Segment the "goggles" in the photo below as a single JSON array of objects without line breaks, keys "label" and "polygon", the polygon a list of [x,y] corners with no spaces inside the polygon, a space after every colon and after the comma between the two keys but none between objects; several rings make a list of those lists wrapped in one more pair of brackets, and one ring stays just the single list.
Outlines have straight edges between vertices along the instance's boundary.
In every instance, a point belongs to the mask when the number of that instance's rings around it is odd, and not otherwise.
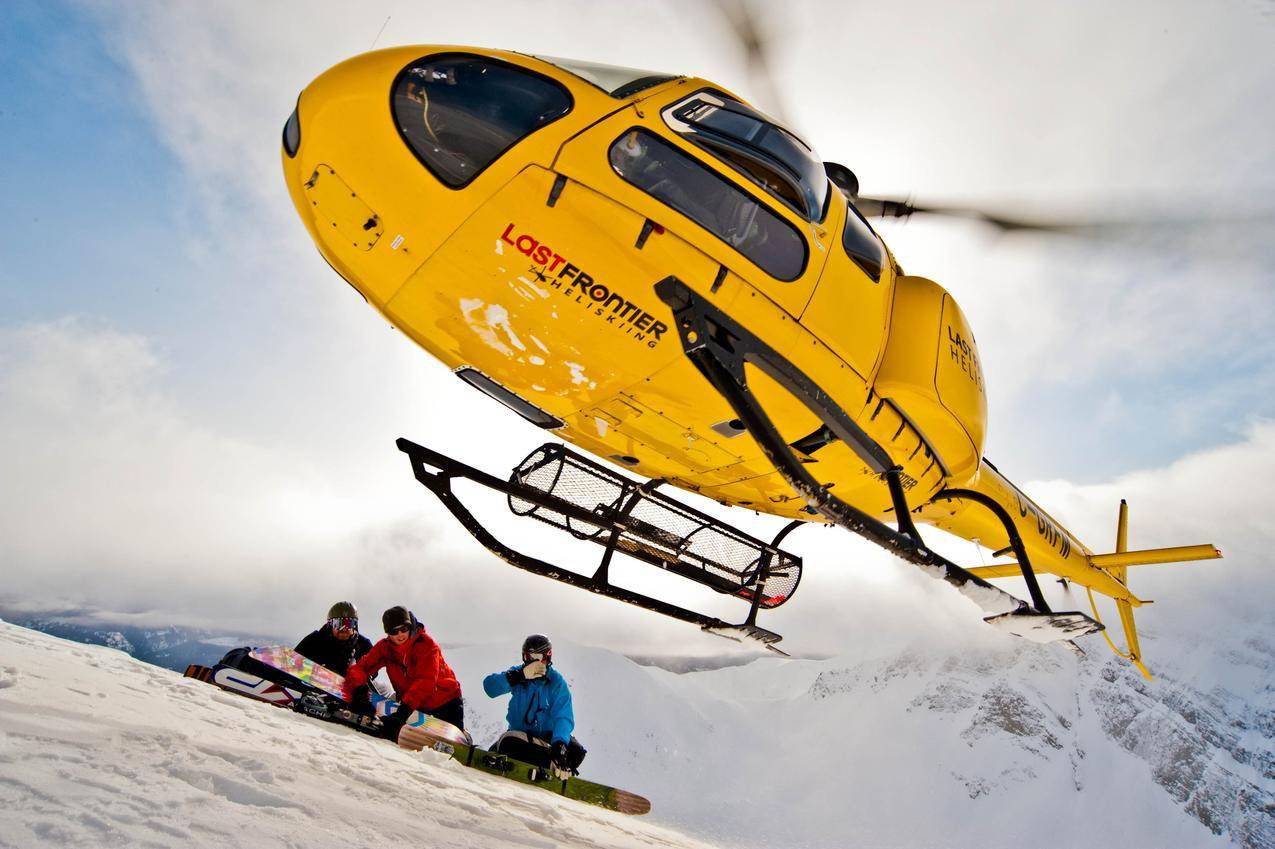
[{"label": "goggles", "polygon": [[552,650],[545,652],[523,652],[523,662],[528,663],[536,661],[542,661],[546,663],[552,663]]},{"label": "goggles", "polygon": [[332,630],[352,630],[357,631],[358,627],[358,619],[350,617],[336,617],[328,620],[328,623]]},{"label": "goggles", "polygon": [[392,627],[386,631],[387,635],[395,635],[403,633],[408,633],[411,629],[411,625],[407,623],[406,623]]}]

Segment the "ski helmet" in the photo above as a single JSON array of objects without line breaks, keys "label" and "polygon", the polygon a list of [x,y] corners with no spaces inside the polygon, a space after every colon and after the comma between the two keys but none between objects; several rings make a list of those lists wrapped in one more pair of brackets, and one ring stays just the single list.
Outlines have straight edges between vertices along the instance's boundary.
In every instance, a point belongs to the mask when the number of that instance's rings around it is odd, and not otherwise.
[{"label": "ski helmet", "polygon": [[532,634],[525,639],[522,646],[522,655],[524,663],[532,662],[532,654],[539,654],[544,662],[552,664],[552,644],[547,636],[540,634]]},{"label": "ski helmet", "polygon": [[347,601],[339,601],[331,606],[328,612],[327,619],[340,619],[338,618],[358,619],[358,613],[354,604]]}]

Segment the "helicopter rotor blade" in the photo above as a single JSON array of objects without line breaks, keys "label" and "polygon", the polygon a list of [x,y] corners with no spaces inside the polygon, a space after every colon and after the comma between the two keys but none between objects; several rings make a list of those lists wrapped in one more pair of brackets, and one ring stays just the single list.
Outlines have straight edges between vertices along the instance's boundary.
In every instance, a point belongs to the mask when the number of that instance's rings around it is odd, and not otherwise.
[{"label": "helicopter rotor blade", "polygon": [[991,226],[1001,233],[1018,232],[1033,232],[1063,234],[1091,237],[1115,237],[1171,231],[1196,231],[1211,227],[1248,227],[1275,219],[1275,211],[1267,209],[1230,210],[1225,212],[1209,211],[1200,204],[1193,205],[1198,211],[1188,215],[1173,212],[1163,205],[1144,204],[1140,211],[1126,211],[1120,214],[1075,215],[1067,217],[1018,215],[988,211],[973,205],[959,205],[921,204],[898,198],[876,198],[860,196],[850,199],[865,218],[908,218],[913,215],[943,216],[980,222]]},{"label": "helicopter rotor blade", "polygon": [[[1169,212],[1170,208],[1183,209],[1181,205],[1148,204],[1142,211],[1126,207],[1123,213],[1113,217],[1109,214],[1060,216],[1048,213],[1038,215],[993,211],[974,204],[923,204],[900,198],[875,198],[858,195],[856,178],[853,187],[838,183],[844,194],[849,187],[857,191],[847,196],[865,218],[906,219],[913,215],[936,216],[981,222],[1001,233],[1043,233],[1095,238],[1138,238],[1150,233],[1166,231],[1193,231],[1205,227],[1250,226],[1258,223],[1275,222],[1275,210],[1219,213],[1203,211],[1207,204],[1192,204],[1193,214],[1186,215]],[[731,35],[740,45],[757,96],[753,106],[760,106],[782,125],[792,127],[785,100],[776,84],[772,59],[774,42],[753,0],[714,0],[712,6],[728,26]]]},{"label": "helicopter rotor blade", "polygon": [[732,34],[744,51],[746,63],[754,84],[758,87],[767,111],[782,124],[788,124],[784,102],[775,83],[769,55],[771,41],[765,34],[748,0],[716,0],[715,4],[721,16],[729,24]]},{"label": "helicopter rotor blade", "polygon": [[[1026,231],[1064,233],[1082,233],[1102,228],[1105,223],[1031,219],[990,212],[973,207],[959,206],[924,205],[901,199],[887,198],[876,198],[860,196],[852,200],[856,207],[866,218],[908,218],[914,215],[930,215],[951,217],[977,221],[990,225],[1002,232]],[[1124,222],[1105,222],[1114,225]]]}]

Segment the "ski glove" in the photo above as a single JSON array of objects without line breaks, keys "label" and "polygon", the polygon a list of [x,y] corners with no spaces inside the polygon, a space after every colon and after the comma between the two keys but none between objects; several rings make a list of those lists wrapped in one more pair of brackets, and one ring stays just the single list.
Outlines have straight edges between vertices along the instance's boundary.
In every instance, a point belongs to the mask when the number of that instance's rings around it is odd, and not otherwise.
[{"label": "ski glove", "polygon": [[515,687],[520,684],[524,683],[527,679],[522,669],[516,668],[505,671],[505,677],[511,688]]},{"label": "ski glove", "polygon": [[382,736],[391,741],[396,741],[402,728],[415,710],[406,705],[400,705],[394,714],[388,715],[382,718],[381,727]]},{"label": "ski glove", "polygon": [[371,712],[372,708],[369,695],[369,689],[366,685],[355,687],[348,687],[344,688],[344,698],[356,712],[367,714]]},{"label": "ski glove", "polygon": [[547,670],[547,666],[546,662],[538,660],[524,664],[522,670],[522,674],[526,680],[531,680],[541,678],[545,676]]},{"label": "ski glove", "polygon": [[556,778],[565,780],[574,774],[568,759],[568,747],[566,743],[560,741],[552,744],[549,768]]}]

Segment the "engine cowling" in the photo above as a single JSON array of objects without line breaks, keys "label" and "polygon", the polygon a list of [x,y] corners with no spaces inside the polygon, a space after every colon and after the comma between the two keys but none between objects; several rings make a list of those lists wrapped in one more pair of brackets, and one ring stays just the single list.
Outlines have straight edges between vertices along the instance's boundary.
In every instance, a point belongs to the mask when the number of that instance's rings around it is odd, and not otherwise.
[{"label": "engine cowling", "polygon": [[920,430],[957,486],[972,477],[977,469],[984,443],[987,413],[984,380],[974,336],[965,315],[953,297],[937,283],[922,277],[902,276],[896,279],[890,330],[883,359],[874,386],[876,393],[894,403]]}]

